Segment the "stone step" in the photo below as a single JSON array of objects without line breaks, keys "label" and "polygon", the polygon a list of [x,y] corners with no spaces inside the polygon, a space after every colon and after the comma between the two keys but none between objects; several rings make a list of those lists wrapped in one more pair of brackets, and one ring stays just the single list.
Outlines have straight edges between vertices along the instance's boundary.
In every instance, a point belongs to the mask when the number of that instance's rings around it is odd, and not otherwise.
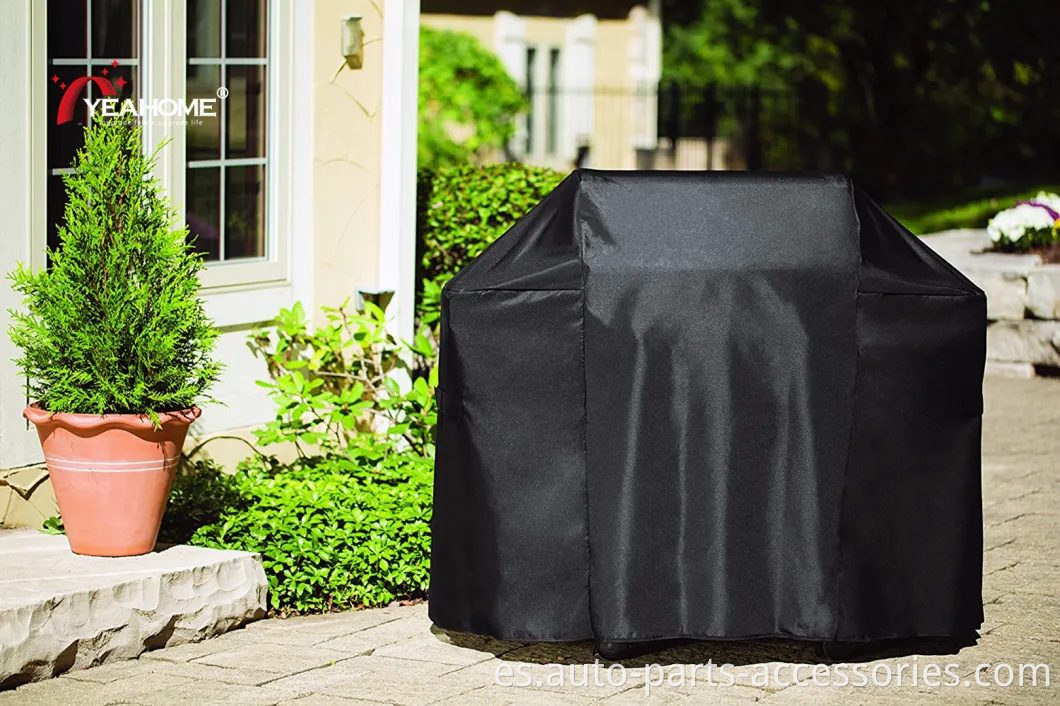
[{"label": "stone step", "polygon": [[0,689],[108,662],[135,658],[147,650],[202,640],[266,616],[267,584],[260,556],[247,552],[226,551],[180,545],[160,549],[144,556],[116,558],[85,557],[71,553],[65,536],[44,535],[34,530],[0,530]]}]

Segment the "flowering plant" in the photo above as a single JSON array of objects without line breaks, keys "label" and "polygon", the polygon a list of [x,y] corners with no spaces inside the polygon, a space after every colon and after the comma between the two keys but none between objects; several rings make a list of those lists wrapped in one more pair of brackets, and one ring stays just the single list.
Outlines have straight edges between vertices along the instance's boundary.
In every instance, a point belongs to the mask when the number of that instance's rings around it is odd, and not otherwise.
[{"label": "flowering plant", "polygon": [[987,231],[997,248],[1004,251],[1022,251],[1029,250],[1037,246],[1048,246],[1060,241],[1060,195],[1041,192],[1034,199],[1019,202],[1013,207],[999,212],[988,224]]}]

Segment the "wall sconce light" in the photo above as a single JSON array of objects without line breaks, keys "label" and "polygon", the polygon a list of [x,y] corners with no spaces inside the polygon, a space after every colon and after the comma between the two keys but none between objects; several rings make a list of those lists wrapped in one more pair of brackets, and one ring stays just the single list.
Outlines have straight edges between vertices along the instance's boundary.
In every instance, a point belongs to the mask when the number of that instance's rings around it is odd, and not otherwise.
[{"label": "wall sconce light", "polygon": [[342,18],[342,31],[341,35],[342,47],[342,52],[348,66],[352,69],[360,69],[363,64],[364,45],[363,36],[363,30],[361,24],[362,17],[358,15],[349,15]]},{"label": "wall sconce light", "polygon": [[377,306],[381,309],[385,310],[392,300],[395,294],[394,290],[382,288],[374,288],[364,287],[357,290],[354,302],[355,310],[359,312],[364,312],[366,308],[364,303],[369,302]]}]

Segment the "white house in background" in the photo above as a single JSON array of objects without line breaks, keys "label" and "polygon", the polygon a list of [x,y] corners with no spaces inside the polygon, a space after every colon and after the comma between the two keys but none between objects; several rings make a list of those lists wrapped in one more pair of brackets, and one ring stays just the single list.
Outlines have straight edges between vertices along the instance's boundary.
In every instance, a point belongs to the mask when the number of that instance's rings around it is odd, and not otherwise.
[{"label": "white house in background", "polygon": [[[202,282],[209,313],[223,330],[218,352],[228,367],[214,393],[226,406],[210,405],[193,431],[197,438],[247,429],[272,417],[272,404],[254,382],[266,373],[245,345],[246,334],[298,300],[310,311],[368,292],[391,291],[394,326],[404,335],[411,334],[414,290],[415,151],[419,0],[6,0],[0,20],[0,92],[6,99],[0,118],[0,186],[4,215],[0,222],[0,272],[7,273],[20,261],[42,266],[65,200],[60,179],[80,141],[88,110],[79,99],[71,121],[57,126],[61,98],[74,81],[89,74],[110,82],[120,97],[146,100],[217,99],[217,115],[187,125],[176,119],[145,117],[147,148],[169,138],[158,173],[210,261]],[[19,302],[6,281],[0,284],[0,524],[36,524],[55,511],[36,436],[20,415],[26,401],[6,333],[9,309]],[[346,61],[342,27],[350,15],[359,16],[364,36],[362,65],[354,70]],[[100,98],[100,88],[93,82],[79,97]],[[210,454],[226,456],[221,440]],[[246,453],[232,448],[228,458]]]},{"label": "white house in background", "polygon": [[[574,164],[598,168],[629,169],[638,167],[638,154],[646,156],[657,147],[657,95],[661,69],[661,27],[660,0],[422,0],[422,22],[427,26],[470,33],[495,52],[530,99],[530,111],[518,122],[518,132],[510,147],[513,156],[525,161],[567,170]],[[580,160],[578,150],[587,148],[587,154]]]}]

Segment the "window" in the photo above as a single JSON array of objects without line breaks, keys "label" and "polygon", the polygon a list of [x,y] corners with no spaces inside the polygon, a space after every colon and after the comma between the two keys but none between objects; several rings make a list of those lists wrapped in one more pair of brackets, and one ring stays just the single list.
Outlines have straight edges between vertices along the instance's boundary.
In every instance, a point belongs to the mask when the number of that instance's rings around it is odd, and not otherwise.
[{"label": "window", "polygon": [[[295,163],[293,148],[300,135],[293,126],[307,119],[293,92],[295,26],[301,26],[296,3],[276,0],[174,0],[165,3],[148,0],[41,0],[40,14],[47,13],[44,25],[48,75],[46,133],[38,148],[46,170],[39,188],[42,198],[37,247],[55,246],[66,202],[62,174],[70,170],[74,154],[83,144],[83,130],[90,120],[84,100],[103,97],[95,81],[111,80],[119,101],[130,99],[151,107],[161,101],[212,99],[216,115],[160,116],[146,112],[142,117],[146,147],[173,140],[160,156],[157,175],[186,222],[192,244],[205,255],[207,266],[200,276],[204,290],[232,293],[238,290],[270,288],[280,298],[280,289],[291,285],[289,244],[298,185],[292,176]],[[87,75],[92,76],[75,101],[72,121],[56,126],[56,115],[66,87]],[[259,316],[241,305],[230,319]],[[175,8],[184,16],[175,21],[167,8]]]},{"label": "window", "polygon": [[525,119],[525,154],[531,158],[556,157],[559,151],[561,84],[561,48],[531,45],[526,47],[526,63],[525,86],[529,107]]},{"label": "window", "polygon": [[557,127],[559,118],[558,103],[558,91],[560,83],[560,50],[552,47],[549,52],[547,111],[548,116],[546,130],[546,154],[554,156],[557,152]]},{"label": "window", "polygon": [[534,115],[534,108],[537,96],[535,74],[537,51],[535,47],[528,47],[526,51],[526,66],[525,87],[529,104],[529,109],[526,116],[526,132],[525,153],[534,154],[534,138],[535,134]]},{"label": "window", "polygon": [[208,261],[225,262],[266,257],[266,183],[269,161],[266,133],[268,52],[267,47],[267,2],[263,0],[187,0],[187,62],[186,85],[188,98],[214,98],[222,86],[228,93],[218,104],[218,118],[189,123],[186,138],[186,217],[192,242]]},{"label": "window", "polygon": [[[83,132],[90,120],[85,103],[79,99],[75,105],[73,120],[56,126],[59,105],[67,87],[76,80],[85,76],[96,76],[111,81],[119,99],[138,98],[139,52],[139,4],[137,0],[47,0],[47,55],[50,86],[48,91],[47,136],[47,246],[52,249],[58,245],[58,227],[62,222],[67,199],[61,175],[70,172],[74,155],[84,144]],[[99,89],[90,81],[82,91],[81,98],[92,100],[100,97]]]}]

